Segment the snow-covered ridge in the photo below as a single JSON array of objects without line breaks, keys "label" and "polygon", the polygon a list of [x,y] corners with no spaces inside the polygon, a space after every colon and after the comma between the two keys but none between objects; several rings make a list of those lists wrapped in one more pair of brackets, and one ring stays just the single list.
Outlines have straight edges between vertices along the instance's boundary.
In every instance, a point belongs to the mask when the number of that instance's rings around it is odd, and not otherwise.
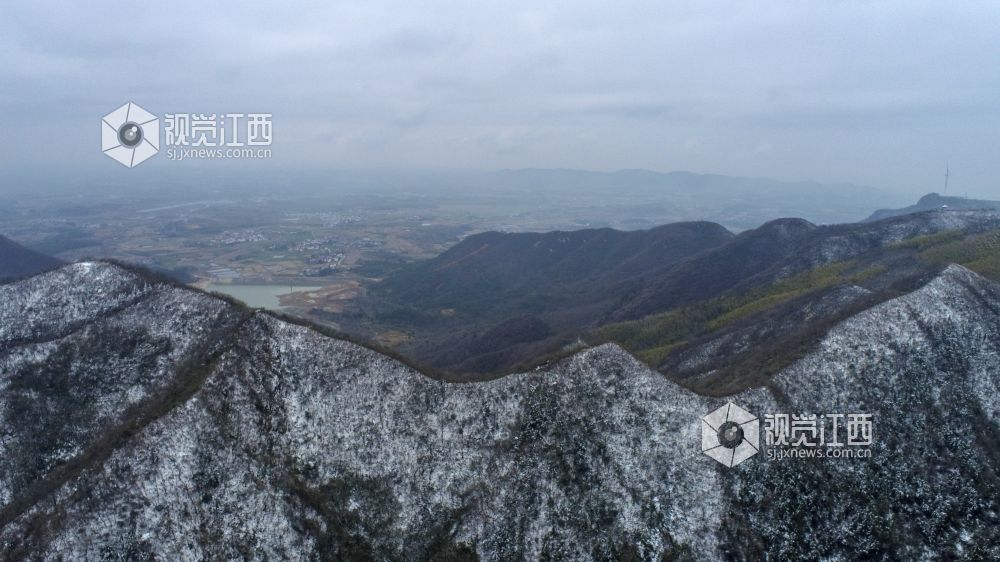
[{"label": "snow-covered ridge", "polygon": [[0,286],[0,349],[14,341],[47,338],[80,324],[88,322],[127,303],[133,302],[148,294],[152,287],[137,276],[118,266],[101,262],[82,262],[73,264],[24,280]]},{"label": "snow-covered ridge", "polygon": [[[849,401],[855,396],[854,388],[861,373],[884,372],[886,380],[870,381],[874,384],[905,386],[905,370],[886,372],[886,364],[913,362],[915,357],[943,352],[955,355],[962,349],[969,348],[979,351],[967,358],[953,357],[961,368],[950,374],[949,380],[940,380],[941,384],[969,385],[970,394],[993,422],[997,422],[1000,405],[1000,356],[997,352],[1000,334],[1000,287],[962,266],[952,264],[923,286],[910,293],[882,303],[855,315],[832,328],[819,344],[816,351],[783,371],[773,381],[775,385],[804,400],[807,396],[824,397],[816,405],[831,408]],[[840,363],[841,368],[829,370],[828,365]]]},{"label": "snow-covered ridge", "polygon": [[[978,546],[984,559],[997,553],[999,491],[987,477],[992,455],[981,443],[997,436],[996,401],[1000,346],[1000,295],[995,285],[956,265],[911,294],[880,304],[833,327],[813,352],[775,376],[770,386],[728,398],[755,413],[869,412],[876,415],[874,458],[853,460],[771,461],[761,454],[734,468],[725,469],[700,452],[699,419],[726,401],[701,397],[674,384],[613,344],[586,350],[545,369],[480,383],[452,384],[435,380],[372,350],[258,313],[238,324],[224,322],[236,308],[218,298],[155,284],[133,306],[100,308],[70,300],[80,328],[46,343],[18,343],[0,353],[0,415],[38,403],[30,424],[0,419],[0,459],[29,460],[0,465],[0,514],[22,487],[24,475],[87,444],[115,413],[157,393],[163,380],[209,369],[193,394],[117,443],[108,457],[89,466],[8,522],[0,519],[0,557],[89,559],[99,554],[130,558],[200,559],[445,558],[582,560],[662,557],[774,559],[953,558]],[[97,263],[87,271],[70,270],[78,284],[91,277],[133,296],[132,273]],[[182,358],[222,326],[231,342],[215,360],[190,364]],[[69,367],[66,386],[32,386],[32,377],[65,371]],[[47,284],[65,288],[64,277],[22,286],[25,293],[47,294]],[[59,300],[38,313],[37,326],[59,318]],[[98,403],[95,415],[81,416],[72,405]],[[110,333],[119,339],[94,348]],[[125,302],[109,292],[108,302]]]}]

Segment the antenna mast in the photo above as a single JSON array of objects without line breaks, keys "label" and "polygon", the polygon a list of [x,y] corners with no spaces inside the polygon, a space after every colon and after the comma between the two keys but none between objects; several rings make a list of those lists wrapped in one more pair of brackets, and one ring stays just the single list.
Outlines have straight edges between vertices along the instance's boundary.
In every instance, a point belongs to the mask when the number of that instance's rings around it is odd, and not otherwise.
[{"label": "antenna mast", "polygon": [[946,164],[946,172],[944,176],[945,180],[944,187],[944,193],[942,194],[947,194],[948,186],[949,182],[950,172],[949,166],[950,165]]}]

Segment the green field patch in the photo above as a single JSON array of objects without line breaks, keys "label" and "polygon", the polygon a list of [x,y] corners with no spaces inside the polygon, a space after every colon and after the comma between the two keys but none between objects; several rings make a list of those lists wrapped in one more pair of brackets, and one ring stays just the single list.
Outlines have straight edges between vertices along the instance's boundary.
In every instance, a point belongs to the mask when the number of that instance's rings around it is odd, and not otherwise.
[{"label": "green field patch", "polygon": [[741,295],[719,297],[637,320],[607,325],[597,330],[591,335],[600,342],[616,342],[650,364],[658,364],[672,351],[691,338],[723,328],[743,318],[811,293],[842,283],[851,283],[870,278],[885,270],[883,266],[874,266],[848,276],[858,266],[853,260],[833,263],[780,280],[767,286],[751,290]]},{"label": "green field patch", "polygon": [[992,280],[1000,280],[1000,230],[994,230],[980,234],[969,236],[962,239],[952,240],[925,248],[920,254],[920,258],[929,264],[940,265],[955,263],[962,265]]}]

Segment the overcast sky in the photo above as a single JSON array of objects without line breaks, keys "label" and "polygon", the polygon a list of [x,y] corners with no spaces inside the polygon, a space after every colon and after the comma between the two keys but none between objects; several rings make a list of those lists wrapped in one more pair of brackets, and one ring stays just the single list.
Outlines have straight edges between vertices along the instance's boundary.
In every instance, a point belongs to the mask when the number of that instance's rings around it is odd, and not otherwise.
[{"label": "overcast sky", "polygon": [[[5,2],[0,5],[0,160],[4,170],[33,174],[101,170],[118,166],[99,153],[99,118],[129,99],[158,114],[173,112],[269,112],[274,114],[273,166],[290,168],[483,170],[528,167],[564,167],[603,170],[642,168],[857,183],[922,193],[940,189],[946,161],[951,165],[955,190],[1000,198],[1000,2],[799,0],[666,2],[523,1],[484,2],[236,2],[224,7],[208,1],[132,2]],[[131,172],[153,173],[172,164],[160,155]]]}]

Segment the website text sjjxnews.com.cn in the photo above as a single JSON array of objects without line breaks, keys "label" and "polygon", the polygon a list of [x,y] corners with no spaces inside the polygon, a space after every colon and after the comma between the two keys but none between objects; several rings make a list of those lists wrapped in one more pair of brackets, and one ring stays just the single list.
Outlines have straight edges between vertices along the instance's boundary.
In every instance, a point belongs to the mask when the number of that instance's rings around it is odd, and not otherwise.
[{"label": "website text sjjxnews.com.cn", "polygon": [[209,158],[227,158],[258,159],[271,157],[271,148],[207,148],[203,147],[199,148],[187,147],[183,148],[168,148],[164,153],[168,160],[179,161],[189,158],[198,158],[202,159]]}]

